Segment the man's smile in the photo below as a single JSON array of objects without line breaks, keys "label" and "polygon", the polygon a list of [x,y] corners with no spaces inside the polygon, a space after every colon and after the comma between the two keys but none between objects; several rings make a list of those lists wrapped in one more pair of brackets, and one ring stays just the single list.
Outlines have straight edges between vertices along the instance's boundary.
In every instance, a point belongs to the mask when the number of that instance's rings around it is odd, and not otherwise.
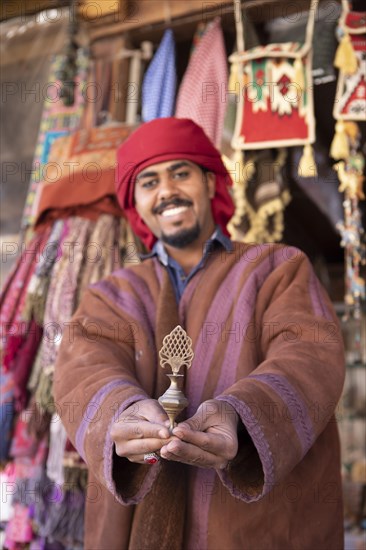
[{"label": "man's smile", "polygon": [[187,209],[192,206],[192,202],[188,200],[179,198],[175,198],[168,201],[164,201],[158,206],[153,209],[153,213],[167,217],[179,214]]},{"label": "man's smile", "polygon": [[178,206],[180,207],[171,206],[164,210],[160,215],[163,217],[172,217],[180,214],[186,211],[189,207],[187,206]]}]

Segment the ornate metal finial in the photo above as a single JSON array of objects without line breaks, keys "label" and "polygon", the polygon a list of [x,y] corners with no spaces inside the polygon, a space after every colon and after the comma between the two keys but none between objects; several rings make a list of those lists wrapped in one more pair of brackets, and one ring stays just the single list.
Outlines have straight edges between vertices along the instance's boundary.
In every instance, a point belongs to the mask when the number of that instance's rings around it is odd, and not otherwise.
[{"label": "ornate metal finial", "polygon": [[171,367],[173,374],[178,374],[182,366],[190,368],[194,355],[192,347],[192,341],[183,328],[179,325],[172,330],[170,334],[164,337],[163,341],[163,345],[159,353],[160,363],[164,369],[167,364]]},{"label": "ornate metal finial", "polygon": [[192,347],[192,341],[183,328],[179,325],[173,329],[170,334],[164,337],[162,347],[159,353],[160,363],[164,369],[168,364],[172,369],[172,374],[167,374],[171,382],[170,386],[166,392],[159,398],[159,402],[166,412],[170,421],[170,432],[174,427],[175,417],[188,405],[188,401],[181,389],[182,383],[184,378],[184,374],[179,374],[180,369],[184,366],[188,369],[191,365],[194,355]]}]

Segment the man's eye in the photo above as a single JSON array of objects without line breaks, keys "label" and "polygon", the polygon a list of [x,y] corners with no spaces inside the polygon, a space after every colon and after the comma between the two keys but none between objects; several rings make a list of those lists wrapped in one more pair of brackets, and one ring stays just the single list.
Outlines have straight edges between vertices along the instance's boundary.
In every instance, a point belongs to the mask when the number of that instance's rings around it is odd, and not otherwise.
[{"label": "man's eye", "polygon": [[186,171],[181,171],[175,172],[173,177],[177,179],[183,179],[189,176],[189,171],[185,170]]},{"label": "man's eye", "polygon": [[155,186],[157,182],[157,180],[153,179],[155,180],[150,180],[142,182],[141,185],[142,188],[147,189],[151,188]]}]

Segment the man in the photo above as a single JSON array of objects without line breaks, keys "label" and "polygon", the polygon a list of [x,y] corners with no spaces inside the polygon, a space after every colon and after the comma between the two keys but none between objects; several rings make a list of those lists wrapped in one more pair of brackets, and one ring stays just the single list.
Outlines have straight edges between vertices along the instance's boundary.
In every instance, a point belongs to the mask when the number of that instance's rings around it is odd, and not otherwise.
[{"label": "man", "polygon": [[[195,122],[168,118],[151,121],[134,132],[118,151],[117,195],[132,227],[152,252],[139,265],[130,265],[90,288],[73,319],[73,336],[63,340],[55,375],[55,398],[72,441],[89,466],[85,545],[86,549],[250,549],[341,549],[343,544],[339,446],[334,413],[342,388],[344,374],[342,342],[332,305],[317,280],[308,259],[299,250],[278,245],[254,246],[231,242],[224,232],[234,209],[227,188],[230,180],[218,152]],[[158,353],[165,335],[180,323],[192,338],[195,358],[185,377],[185,392],[190,404],[171,434],[167,416],[157,400],[170,384],[158,362]]]}]

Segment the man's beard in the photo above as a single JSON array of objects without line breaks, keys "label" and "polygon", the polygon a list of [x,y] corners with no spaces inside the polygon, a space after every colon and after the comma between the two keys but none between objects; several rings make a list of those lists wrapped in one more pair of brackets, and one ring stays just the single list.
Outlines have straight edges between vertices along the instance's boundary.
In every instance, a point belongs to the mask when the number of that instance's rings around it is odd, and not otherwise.
[{"label": "man's beard", "polygon": [[178,249],[182,249],[191,244],[199,237],[201,231],[198,220],[195,225],[188,229],[184,229],[177,233],[173,235],[167,235],[163,233],[161,236],[161,241],[168,245]]}]

